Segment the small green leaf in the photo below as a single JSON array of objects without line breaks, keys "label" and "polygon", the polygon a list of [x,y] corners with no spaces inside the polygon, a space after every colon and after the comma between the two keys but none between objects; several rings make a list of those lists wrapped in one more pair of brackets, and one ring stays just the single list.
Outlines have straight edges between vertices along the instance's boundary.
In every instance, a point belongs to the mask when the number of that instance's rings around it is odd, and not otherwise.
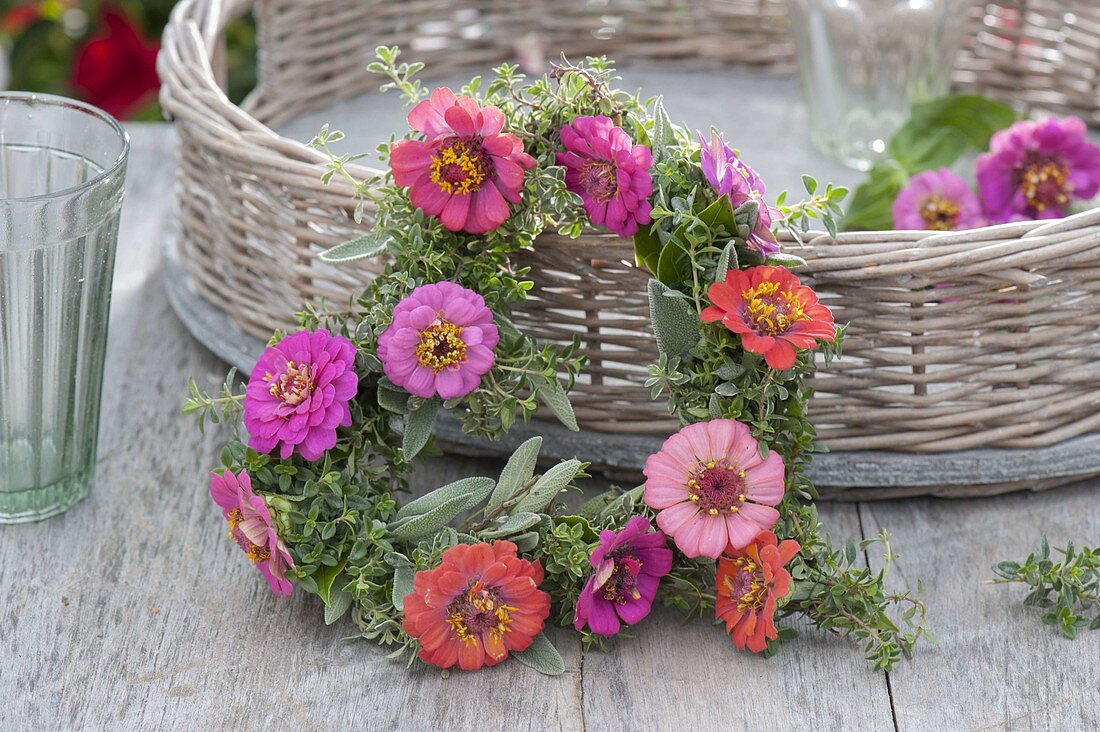
[{"label": "small green leaf", "polygon": [[668,242],[662,249],[657,261],[655,277],[664,284],[673,285],[685,279],[685,264],[687,257],[685,250],[674,239]]},{"label": "small green leaf", "polygon": [[654,162],[660,162],[666,159],[668,149],[676,145],[675,127],[669,118],[664,106],[662,97],[658,97],[654,103],[653,120],[653,133],[651,143],[651,150]]},{"label": "small green leaf", "polygon": [[651,319],[655,337],[660,353],[669,357],[679,356],[697,344],[700,338],[698,317],[686,300],[676,297],[670,297],[671,288],[652,278],[649,282],[649,298]]},{"label": "small green leaf", "polygon": [[578,460],[572,459],[554,466],[539,478],[529,492],[516,504],[515,512],[542,512],[556,495],[574,481],[584,465]]},{"label": "small green leaf", "polygon": [[637,266],[646,268],[651,275],[655,275],[662,247],[660,240],[652,226],[648,225],[640,228],[633,238],[635,253],[635,261]]},{"label": "small green leaf", "polygon": [[565,670],[565,664],[560,654],[544,634],[540,633],[526,650],[512,654],[515,658],[525,665],[541,673],[552,676],[561,675]]},{"label": "small green leaf", "polygon": [[511,456],[501,473],[496,486],[487,503],[487,509],[492,510],[497,508],[510,498],[525,484],[533,477],[543,439],[540,435],[523,442]]},{"label": "small green leaf", "polygon": [[405,421],[402,448],[406,460],[412,460],[424,447],[432,436],[432,432],[441,403],[437,397],[423,402],[417,408],[407,414]]},{"label": "small green leaf", "polygon": [[1020,569],[1020,565],[1018,563],[1010,561],[1003,561],[993,565],[992,569],[994,573],[1003,578],[1010,579],[1015,578]]},{"label": "small green leaf", "polygon": [[347,611],[350,607],[352,602],[352,594],[342,586],[331,589],[330,600],[325,606],[324,615],[326,625],[331,625],[339,620]]},{"label": "small green leaf", "polygon": [[495,483],[492,479],[484,477],[469,477],[451,483],[434,490],[419,498],[403,505],[398,511],[396,516],[398,520],[425,514],[457,498],[461,498],[465,500],[467,506],[459,511],[472,509],[486,498],[494,488]]},{"label": "small green leaf", "polygon": [[363,259],[376,257],[385,252],[390,242],[390,237],[373,232],[360,237],[340,244],[319,254],[322,261],[330,263],[345,263]]},{"label": "small green leaf", "polygon": [[394,606],[398,611],[403,611],[403,601],[409,594],[413,592],[413,582],[416,572],[415,568],[411,566],[396,568],[394,572],[393,585],[391,595],[391,599]]},{"label": "small green leaf", "polygon": [[509,516],[505,522],[497,528],[480,532],[481,536],[485,538],[505,538],[526,530],[538,523],[542,518],[541,514],[530,512],[518,512]]},{"label": "small green leaf", "polygon": [[347,562],[347,557],[345,556],[330,566],[323,566],[311,576],[317,585],[317,594],[320,599],[327,604],[330,602],[330,592],[335,580],[342,572]]},{"label": "small green leaf", "polygon": [[560,422],[570,430],[576,432],[580,429],[572,406],[567,394],[564,389],[556,378],[549,378],[545,380],[534,380],[533,384],[538,398],[551,409]]},{"label": "small green leaf", "polygon": [[817,182],[815,178],[807,174],[801,176],[803,185],[807,193],[812,196],[817,191]]},{"label": "small green leaf", "polygon": [[768,256],[765,261],[766,265],[781,266],[790,269],[806,266],[807,262],[802,258],[792,254],[783,252],[776,252]]},{"label": "small green leaf", "polygon": [[377,400],[380,406],[389,411],[400,414],[405,414],[408,410],[408,406],[409,394],[395,385],[384,377],[379,383],[377,389]]}]

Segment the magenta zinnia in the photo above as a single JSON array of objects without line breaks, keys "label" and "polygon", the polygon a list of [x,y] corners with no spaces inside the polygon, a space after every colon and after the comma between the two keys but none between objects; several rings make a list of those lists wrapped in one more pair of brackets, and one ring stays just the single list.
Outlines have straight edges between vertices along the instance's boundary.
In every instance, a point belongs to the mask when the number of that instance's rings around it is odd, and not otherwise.
[{"label": "magenta zinnia", "polygon": [[498,328],[493,324],[493,316],[480,295],[453,282],[440,282],[419,287],[395,307],[392,322],[379,339],[378,354],[388,378],[414,395],[426,398],[437,396],[448,399],[464,396],[476,389],[482,378],[495,364],[494,350],[499,340]]},{"label": "magenta zinnia", "polygon": [[587,625],[593,633],[604,636],[612,636],[619,632],[622,623],[634,625],[649,615],[661,578],[670,572],[673,558],[672,550],[666,548],[666,537],[660,532],[652,532],[649,520],[635,515],[620,532],[606,530],[601,533],[599,544],[590,556],[590,564],[596,571],[589,578],[577,601],[573,626],[579,631]]},{"label": "magenta zinnia", "polygon": [[782,217],[781,212],[767,203],[764,197],[766,192],[764,182],[750,166],[738,157],[737,153],[729,147],[717,133],[712,132],[709,144],[700,132],[701,156],[701,167],[705,178],[717,194],[729,198],[731,206],[735,209],[749,201],[755,201],[760,207],[756,225],[746,242],[764,255],[773,254],[779,251],[779,244],[771,229],[772,223]]},{"label": "magenta zinnia", "polygon": [[299,330],[264,351],[253,370],[247,386],[244,404],[244,422],[250,435],[249,446],[258,452],[267,453],[278,447],[281,459],[288,459],[296,448],[305,460],[316,461],[337,442],[336,428],[352,425],[349,402],[357,392],[358,378],[354,370],[355,346],[345,338],[331,335],[326,329],[313,332]]},{"label": "magenta zinnia", "polygon": [[526,170],[535,166],[535,159],[524,152],[521,140],[515,135],[502,132],[505,122],[504,114],[494,106],[481,107],[472,97],[458,97],[447,87],[435,89],[430,98],[419,103],[408,115],[409,126],[425,135],[425,140],[401,140],[391,146],[390,162],[395,184],[408,187],[411,202],[427,214],[437,218],[449,230],[480,234],[496,229],[510,216],[508,203],[518,204]]},{"label": "magenta zinnia", "polygon": [[560,135],[567,152],[555,154],[557,164],[566,168],[564,181],[568,189],[582,198],[584,208],[592,224],[602,226],[623,237],[634,236],[641,224],[649,224],[652,206],[648,200],[654,189],[649,171],[653,164],[651,151],[645,145],[634,145],[629,135],[605,116],[577,117],[562,128]]},{"label": "magenta zinnia", "polygon": [[921,172],[913,176],[899,194],[892,207],[894,228],[901,230],[933,230],[948,231],[975,228],[983,225],[980,203],[966,181],[946,168]]},{"label": "magenta zinnia", "polygon": [[1100,149],[1086,138],[1087,127],[1078,117],[1017,122],[1008,129],[997,132],[991,139],[990,152],[981,156],[977,164],[978,187],[986,217],[991,223],[1063,217],[1072,201],[1092,198],[1100,189]]},{"label": "magenta zinnia", "polygon": [[649,457],[645,467],[644,502],[658,511],[657,524],[664,532],[673,537],[678,548],[688,557],[707,556],[715,559],[728,547],[739,550],[747,545],[762,531],[771,528],[780,516],[775,507],[784,496],[784,463],[777,452],[771,450],[766,459],[761,458],[758,444],[745,424],[732,419],[718,419],[690,425],[668,438],[658,453]]},{"label": "magenta zinnia", "polygon": [[229,535],[253,563],[267,581],[273,593],[282,597],[289,597],[293,589],[291,583],[285,577],[286,570],[295,568],[293,560],[277,534],[264,498],[253,493],[249,474],[242,470],[238,475],[227,469],[222,473],[211,472],[210,477],[210,494],[229,524]]}]

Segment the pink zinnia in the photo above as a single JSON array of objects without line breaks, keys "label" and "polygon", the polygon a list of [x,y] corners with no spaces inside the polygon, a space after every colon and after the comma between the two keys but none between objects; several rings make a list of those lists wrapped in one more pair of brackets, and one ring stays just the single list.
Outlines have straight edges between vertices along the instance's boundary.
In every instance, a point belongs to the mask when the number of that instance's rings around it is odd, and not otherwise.
[{"label": "pink zinnia", "polygon": [[277,534],[268,508],[262,496],[256,495],[252,489],[249,475],[245,470],[238,474],[226,469],[223,473],[211,472],[210,477],[210,492],[213,499],[220,508],[230,527],[229,534],[266,579],[273,593],[282,597],[289,597],[293,589],[290,581],[285,578],[286,571],[295,567],[293,559]]},{"label": "pink zinnia", "polygon": [[1021,121],[993,135],[989,153],[982,155],[977,161],[977,177],[979,192],[987,219],[992,223],[1063,217],[1071,201],[1094,198],[1100,188],[1100,148],[1086,138],[1087,128],[1080,118],[1048,118],[1042,121]]},{"label": "pink zinnia", "polygon": [[425,140],[400,140],[391,146],[390,162],[395,184],[410,187],[410,201],[427,214],[438,218],[448,230],[481,235],[498,227],[510,216],[508,202],[518,204],[526,170],[535,166],[535,159],[524,152],[521,140],[515,135],[502,132],[505,122],[504,114],[494,106],[481,107],[472,97],[457,97],[448,87],[435,89],[430,98],[419,103],[408,115],[409,126],[425,135]]},{"label": "pink zinnia", "polygon": [[495,364],[494,350],[499,340],[498,328],[493,324],[493,315],[480,295],[455,283],[446,281],[418,287],[395,307],[391,324],[379,338],[378,355],[389,379],[415,396],[429,398],[437,395],[444,400],[464,396],[477,389],[482,378]]},{"label": "pink zinnia", "polygon": [[660,579],[671,571],[673,556],[672,551],[666,548],[666,538],[660,531],[653,532],[649,521],[641,516],[634,516],[620,532],[606,530],[601,533],[599,544],[590,556],[590,564],[596,571],[588,580],[577,601],[573,626],[579,631],[587,625],[593,633],[604,636],[612,636],[619,632],[622,623],[633,626],[649,614],[658,589]]},{"label": "pink zinnia", "polygon": [[732,207],[736,209],[750,200],[757,202],[759,208],[756,226],[750,234],[747,243],[764,255],[775,254],[780,248],[777,240],[771,229],[773,221],[783,218],[782,213],[767,203],[764,197],[766,192],[765,184],[758,174],[731,149],[717,133],[712,132],[709,144],[700,132],[701,156],[701,168],[707,181],[718,195],[728,197]]},{"label": "pink zinnia", "polygon": [[737,549],[745,547],[762,531],[771,528],[780,516],[775,507],[784,496],[784,464],[777,452],[771,451],[765,460],[760,457],[759,446],[746,425],[730,418],[691,424],[666,440],[660,451],[648,458],[644,471],[646,478],[644,498],[647,505],[660,511],[657,517],[658,526],[673,538],[678,548],[688,557],[706,556],[716,559],[728,546]]},{"label": "pink zinnia", "polygon": [[892,212],[895,230],[935,230],[948,231],[976,228],[984,225],[979,201],[965,180],[953,173],[947,168],[922,172],[913,176],[894,202]]},{"label": "pink zinnia", "polygon": [[278,446],[281,459],[288,459],[296,448],[305,460],[316,461],[337,442],[336,428],[350,426],[352,421],[348,404],[357,392],[358,378],[354,370],[355,346],[345,338],[331,335],[327,330],[301,331],[288,336],[264,351],[253,370],[247,387],[244,405],[244,421],[250,436],[249,447],[266,454]]},{"label": "pink zinnia", "polygon": [[650,149],[643,145],[635,145],[624,130],[616,126],[605,116],[579,117],[561,128],[560,136],[567,152],[555,154],[557,164],[566,168],[564,180],[568,189],[581,197],[591,224],[604,227],[623,237],[634,236],[641,224],[649,224],[652,206],[648,200],[654,189],[649,171],[654,162]]}]

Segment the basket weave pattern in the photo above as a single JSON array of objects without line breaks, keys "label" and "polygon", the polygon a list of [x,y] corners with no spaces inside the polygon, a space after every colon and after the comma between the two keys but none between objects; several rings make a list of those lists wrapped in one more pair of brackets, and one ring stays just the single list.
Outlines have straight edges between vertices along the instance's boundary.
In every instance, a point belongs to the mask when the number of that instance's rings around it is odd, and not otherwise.
[{"label": "basket weave pattern", "polygon": [[[351,188],[339,181],[321,186],[318,153],[273,133],[270,128],[319,107],[370,91],[378,82],[362,71],[377,44],[398,44],[432,70],[453,74],[458,67],[483,68],[521,55],[605,53],[624,64],[636,59],[690,61],[693,66],[743,63],[786,68],[791,60],[782,2],[775,0],[639,0],[594,6],[585,0],[387,2],[378,0],[181,0],[174,13],[159,62],[164,107],[178,123],[182,154],[180,185],[181,257],[204,297],[230,314],[248,332],[265,338],[307,299],[344,303],[371,277],[370,266],[334,268],[319,261],[316,254],[363,231],[350,221]],[[823,443],[835,450],[876,449],[936,452],[983,446],[1035,448],[1099,429],[1100,371],[1100,212],[1051,223],[1023,223],[954,234],[887,232],[844,234],[837,243],[818,236],[800,252],[809,262],[807,274],[841,322],[851,321],[844,357],[815,381],[814,417]],[[657,352],[648,328],[645,274],[632,266],[632,243],[602,234],[571,241],[547,234],[525,258],[537,285],[517,324],[539,339],[562,342],[579,336],[591,365],[575,390],[578,418],[584,429],[626,434],[666,434],[675,426],[662,404],[651,401],[642,381]],[[958,65],[957,80],[965,87],[1077,114],[1100,123],[1100,10],[1093,0],[976,3],[972,32]],[[252,10],[259,26],[261,85],[239,109],[219,89],[222,32],[230,19]]]}]

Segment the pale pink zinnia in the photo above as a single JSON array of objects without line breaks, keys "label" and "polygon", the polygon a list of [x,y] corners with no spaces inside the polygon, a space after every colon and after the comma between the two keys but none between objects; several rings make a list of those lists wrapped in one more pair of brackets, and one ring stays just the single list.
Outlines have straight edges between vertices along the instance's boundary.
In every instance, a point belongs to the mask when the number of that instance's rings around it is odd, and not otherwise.
[{"label": "pale pink zinnia", "polygon": [[255,494],[252,489],[249,475],[245,470],[237,474],[227,470],[222,473],[212,472],[210,476],[210,492],[213,499],[220,508],[230,527],[229,534],[265,578],[273,593],[282,597],[289,597],[293,589],[290,581],[285,578],[286,570],[295,568],[292,557],[279,537],[273,524],[271,516],[263,497]]},{"label": "pale pink zinnia", "polygon": [[673,537],[678,548],[688,557],[707,556],[715,559],[728,547],[739,549],[745,547],[762,531],[771,528],[780,517],[775,507],[784,496],[784,464],[777,452],[771,451],[766,459],[761,458],[758,443],[745,424],[732,419],[718,419],[689,425],[667,439],[660,451],[648,458],[644,471],[646,478],[643,501],[658,512],[657,522],[662,531]]},{"label": "pale pink zinnia", "polygon": [[445,281],[418,287],[395,307],[392,322],[379,339],[378,356],[389,379],[415,396],[427,398],[437,396],[448,399],[464,396],[475,390],[483,377],[495,363],[494,349],[499,341],[498,329],[493,322],[493,315],[480,295],[455,283]]},{"label": "pale pink zinnia", "polygon": [[419,103],[408,115],[409,126],[425,135],[425,140],[401,140],[391,146],[390,162],[395,184],[408,187],[411,203],[429,215],[438,218],[448,230],[481,235],[498,227],[510,216],[508,203],[518,204],[526,170],[534,167],[536,159],[524,152],[522,142],[516,135],[502,132],[505,122],[504,114],[494,106],[481,107],[475,99],[466,96],[458,97],[448,87],[435,89],[430,98]]},{"label": "pale pink zinnia", "polygon": [[653,191],[653,183],[649,171],[653,164],[651,150],[643,145],[635,145],[627,133],[605,116],[577,117],[561,129],[560,135],[567,152],[555,154],[557,164],[566,168],[564,181],[568,189],[580,196],[589,219],[595,226],[602,226],[623,237],[634,236],[641,224],[649,224],[652,207],[649,199]]},{"label": "pale pink zinnia", "polygon": [[313,332],[300,331],[286,337],[277,344],[266,349],[254,367],[247,386],[244,407],[244,422],[250,435],[249,446],[258,452],[267,453],[278,447],[281,459],[288,459],[296,448],[305,460],[316,461],[337,443],[337,427],[351,426],[349,402],[357,392],[358,378],[354,370],[356,348],[344,337],[330,335],[326,329]]}]

